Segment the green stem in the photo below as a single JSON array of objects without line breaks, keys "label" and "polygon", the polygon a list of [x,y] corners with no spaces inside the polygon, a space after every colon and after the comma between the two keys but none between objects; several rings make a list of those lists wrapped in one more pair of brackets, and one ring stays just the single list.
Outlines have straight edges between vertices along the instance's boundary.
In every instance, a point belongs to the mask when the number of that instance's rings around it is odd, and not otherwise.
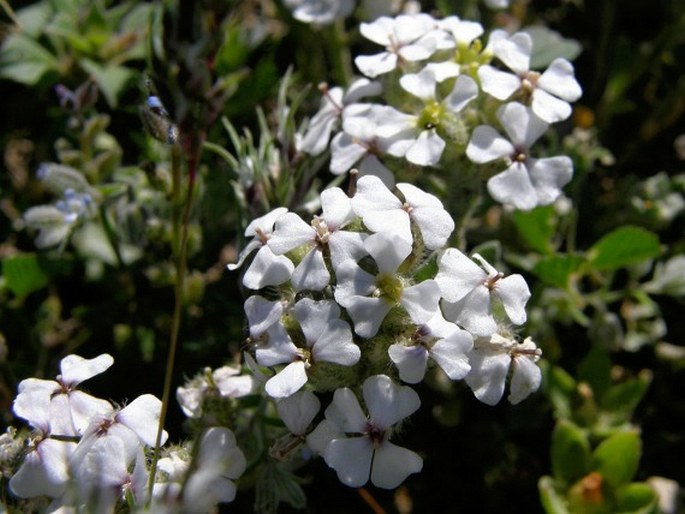
[{"label": "green stem", "polygon": [[125,263],[120,252],[116,234],[107,216],[104,206],[100,206],[100,215],[103,227],[108,240],[112,248],[116,258],[118,264],[120,268],[125,268]]},{"label": "green stem", "polygon": [[354,74],[352,67],[349,45],[347,43],[347,35],[344,29],[343,20],[337,20],[331,27],[325,30],[325,38],[328,56],[333,67],[332,74],[338,85],[345,86],[349,84]]},{"label": "green stem", "polygon": [[[168,350],[161,409],[155,446],[151,467],[149,481],[149,496],[151,500],[157,465],[161,450],[161,442],[164,424],[170,400],[174,367],[180,329],[183,301],[184,282],[187,265],[187,246],[189,227],[189,223],[194,187],[194,183],[189,183],[182,217],[179,223],[178,209],[174,208],[174,221],[175,234],[180,230],[180,240],[177,247],[174,240],[174,253],[177,257],[176,270],[177,275],[174,291],[175,299],[170,338],[170,344]],[[172,146],[172,171],[174,178],[174,191],[172,191],[172,201],[176,201],[180,197],[181,155],[179,146]]]},{"label": "green stem", "polygon": [[0,0],[0,5],[7,15],[12,21],[15,25],[21,29],[21,25],[19,20],[14,11],[6,0]]}]

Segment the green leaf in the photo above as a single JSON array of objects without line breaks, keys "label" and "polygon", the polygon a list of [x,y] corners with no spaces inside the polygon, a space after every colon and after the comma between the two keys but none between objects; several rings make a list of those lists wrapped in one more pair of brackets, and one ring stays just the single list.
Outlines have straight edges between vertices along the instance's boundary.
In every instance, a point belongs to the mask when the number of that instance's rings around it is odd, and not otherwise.
[{"label": "green leaf", "polygon": [[544,388],[553,406],[556,418],[565,419],[570,418],[572,413],[571,400],[576,388],[576,382],[574,378],[564,370],[557,366],[546,365],[542,367],[545,380],[545,384]]},{"label": "green leaf", "polygon": [[554,477],[570,484],[584,476],[591,470],[591,456],[590,445],[584,432],[578,426],[571,422],[566,420],[560,420],[552,433],[551,451],[552,469]]},{"label": "green leaf", "polygon": [[549,476],[542,476],[538,482],[538,487],[541,503],[544,509],[547,514],[569,514],[569,513],[564,496],[558,492],[555,486],[553,478]]},{"label": "green leaf", "polygon": [[661,249],[657,235],[640,227],[624,226],[613,231],[602,238],[588,251],[587,256],[592,265],[600,270],[611,270],[637,264],[660,255]]},{"label": "green leaf", "polygon": [[126,86],[130,81],[134,80],[137,74],[134,70],[123,66],[114,65],[110,66],[104,66],[87,59],[83,59],[81,63],[84,68],[92,77],[95,80],[106,99],[110,107],[116,107],[118,102],[118,98]]},{"label": "green leaf", "polygon": [[18,33],[10,36],[5,40],[0,53],[0,77],[30,86],[35,85],[48,72],[58,70],[58,62],[57,58],[31,38],[23,34]]},{"label": "green leaf", "polygon": [[602,410],[624,412],[628,418],[647,392],[652,380],[652,373],[645,370],[639,374],[637,378],[615,385],[608,389],[605,394],[601,397],[600,404]]},{"label": "green leaf", "polygon": [[611,371],[612,363],[606,351],[595,345],[582,361],[579,366],[577,376],[578,380],[588,383],[593,391],[595,398],[601,398],[604,393],[611,384]]},{"label": "green leaf", "polygon": [[300,485],[297,477],[283,468],[281,464],[271,461],[267,461],[260,471],[255,490],[255,499],[254,512],[267,513],[278,512],[279,504],[284,502],[289,504],[296,509],[301,509],[305,507],[306,503],[306,497]]},{"label": "green leaf", "polygon": [[44,29],[54,12],[52,6],[46,2],[40,2],[24,8],[17,12],[17,17],[19,21],[19,28],[23,34],[36,39],[42,34]]},{"label": "green leaf", "polygon": [[549,285],[563,289],[568,289],[570,282],[572,276],[579,271],[585,262],[583,257],[575,255],[556,255],[558,256],[545,257],[536,263],[532,270],[542,281]]},{"label": "green leaf", "polygon": [[523,241],[532,249],[547,256],[553,252],[551,240],[555,233],[554,210],[553,206],[546,206],[544,207],[539,207],[530,211],[515,211],[512,217],[516,228]]},{"label": "green leaf", "polygon": [[636,514],[648,514],[657,512],[658,496],[653,488],[649,485],[645,483],[630,483],[620,488],[616,494],[616,512]]},{"label": "green leaf", "polygon": [[559,33],[540,25],[526,27],[522,30],[528,33],[531,37],[533,41],[533,48],[530,65],[531,69],[540,69],[548,66],[554,59],[562,57],[568,60],[573,60],[580,54],[582,47],[578,41],[563,38]]},{"label": "green leaf", "polygon": [[50,277],[42,268],[36,254],[22,254],[5,258],[2,263],[2,271],[7,288],[19,297],[23,297],[46,286],[50,282]]},{"label": "green leaf", "polygon": [[593,468],[600,473],[610,486],[617,487],[629,483],[636,473],[641,453],[641,443],[637,430],[629,430],[616,433],[601,443],[595,450],[593,454]]}]

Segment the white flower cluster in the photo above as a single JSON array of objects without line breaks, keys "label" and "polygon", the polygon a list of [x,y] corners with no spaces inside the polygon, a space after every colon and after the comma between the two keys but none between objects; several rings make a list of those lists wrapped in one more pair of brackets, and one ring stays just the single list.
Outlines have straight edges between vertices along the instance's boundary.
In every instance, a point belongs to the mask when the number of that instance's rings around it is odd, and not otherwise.
[{"label": "white flower cluster", "polygon": [[[470,258],[455,248],[444,248],[455,226],[439,199],[408,183],[398,183],[394,192],[375,175],[359,177],[352,198],[338,188],[325,189],[321,195],[322,213],[307,221],[281,207],[250,223],[244,235],[252,238],[232,269],[247,262],[250,254],[256,251],[243,275],[243,286],[261,293],[250,296],[244,304],[249,327],[249,344],[258,365],[271,371],[255,370],[254,382],[239,384],[234,374],[219,390],[223,396],[238,396],[261,389],[277,402],[277,409],[286,426],[334,469],[343,483],[357,488],[369,480],[378,487],[393,488],[422,467],[422,459],[413,452],[389,442],[399,422],[420,408],[418,393],[396,381],[414,384],[421,382],[430,367],[437,366],[452,380],[465,379],[478,399],[492,406],[502,398],[507,380],[511,381],[509,400],[515,404],[539,388],[541,375],[535,363],[541,354],[532,341],[517,343],[509,327],[526,322],[525,306],[531,294],[521,275],[504,276],[477,254]],[[314,430],[310,429],[321,407],[318,392],[334,391],[333,400]],[[196,384],[193,389],[200,398],[179,389],[189,411],[201,402],[203,387]],[[425,264],[437,253],[435,278],[424,278]],[[360,391],[363,398],[364,411],[356,394]]]},{"label": "white flower cluster", "polygon": [[[493,198],[503,204],[526,210],[555,201],[573,175],[572,160],[565,156],[534,158],[530,149],[553,124],[567,119],[571,113],[570,103],[578,99],[582,92],[575,78],[572,64],[564,58],[554,59],[543,73],[530,69],[533,42],[529,34],[521,31],[510,35],[499,29],[489,34],[487,46],[483,47],[480,38],[485,32],[480,24],[451,16],[439,21],[425,13],[382,16],[372,22],[360,24],[360,32],[366,38],[384,48],[379,54],[356,56],[355,64],[366,78],[358,79],[345,91],[338,87],[322,88],[324,95],[319,113],[313,118],[300,140],[299,150],[315,156],[331,148],[331,172],[341,175],[356,165],[361,175],[372,174],[378,176],[390,187],[395,180],[385,163],[401,157],[414,165],[439,167],[464,166],[463,155],[473,164],[495,163],[500,165],[499,171],[488,177],[487,188]],[[361,102],[362,97],[380,96],[384,99],[383,103]]]},{"label": "white flower cluster", "polygon": [[[155,445],[162,402],[153,395],[143,394],[121,408],[77,389],[82,382],[107,370],[113,363],[113,358],[107,353],[91,359],[70,354],[61,361],[61,374],[53,380],[31,378],[21,381],[13,406],[14,415],[27,421],[33,429],[27,441],[23,462],[9,480],[10,491],[20,498],[48,497],[52,499],[48,512],[112,512],[121,501],[142,507],[148,502],[148,485],[149,475],[146,452]],[[206,483],[216,482],[212,488],[215,497],[202,493],[202,504],[208,508],[183,512],[203,512],[220,501],[232,501],[235,492],[233,485],[226,478],[237,478],[244,468],[244,459],[228,429],[208,430],[200,443],[199,457],[182,500],[177,495],[186,474],[178,471],[184,466],[178,463],[173,474],[167,458],[160,460],[160,469],[167,471],[165,482],[154,485],[154,505],[172,507],[167,512],[172,512],[180,502],[193,498],[193,479]],[[160,444],[166,443],[168,435],[164,430]]]}]

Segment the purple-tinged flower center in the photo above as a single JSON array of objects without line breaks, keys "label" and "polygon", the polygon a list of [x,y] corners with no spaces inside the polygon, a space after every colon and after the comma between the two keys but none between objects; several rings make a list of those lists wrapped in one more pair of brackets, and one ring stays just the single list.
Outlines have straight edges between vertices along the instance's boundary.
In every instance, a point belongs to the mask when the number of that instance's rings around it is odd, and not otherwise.
[{"label": "purple-tinged flower center", "polygon": [[385,439],[385,435],[386,431],[382,428],[378,427],[372,422],[368,421],[365,428],[364,433],[370,440],[375,448],[379,448]]}]

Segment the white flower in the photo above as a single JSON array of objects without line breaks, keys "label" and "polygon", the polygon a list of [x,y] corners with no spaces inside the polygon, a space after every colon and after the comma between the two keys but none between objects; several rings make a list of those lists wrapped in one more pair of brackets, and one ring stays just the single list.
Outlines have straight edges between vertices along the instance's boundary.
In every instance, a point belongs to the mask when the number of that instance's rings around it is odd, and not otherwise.
[{"label": "white flower", "polygon": [[435,278],[444,298],[443,311],[447,319],[454,321],[474,335],[489,336],[498,329],[492,310],[493,296],[501,303],[508,318],[515,324],[521,325],[527,320],[525,306],[531,295],[524,278],[517,273],[506,277],[495,269],[477,253],[472,258],[478,261],[479,265],[455,248],[447,248],[438,259],[438,272]]},{"label": "white flower", "polygon": [[577,100],[582,94],[581,88],[575,78],[572,64],[564,58],[556,58],[543,74],[529,70],[532,47],[532,39],[527,33],[519,32],[508,37],[503,31],[495,31],[491,36],[488,48],[515,73],[514,74],[499,70],[489,65],[482,65],[478,71],[482,89],[499,100],[506,100],[515,92],[519,90],[530,97],[533,112],[540,118],[548,123],[553,123],[567,119],[572,112],[569,103]]},{"label": "white flower", "polygon": [[479,400],[489,405],[494,405],[499,402],[504,392],[505,384],[511,368],[510,394],[507,399],[513,404],[517,404],[539,388],[541,381],[541,370],[536,364],[541,355],[541,351],[529,337],[522,343],[518,343],[513,339],[496,333],[488,338],[477,338],[474,343],[474,349],[470,356],[471,370],[464,379]]},{"label": "white flower", "polygon": [[[102,354],[89,360],[74,354],[65,357],[60,364],[61,374],[57,376],[55,381],[31,378],[23,380],[19,385],[17,397],[14,402],[14,413],[35,425],[32,420],[44,419],[45,427],[39,427],[47,434],[66,436],[82,435],[93,417],[112,411],[112,405],[108,402],[75,389],[80,383],[107,370],[113,363],[113,358],[108,354]],[[39,407],[32,392],[42,390],[49,398],[49,408],[43,412],[38,412]]]},{"label": "white flower", "polygon": [[399,235],[401,239],[411,245],[413,241],[411,222],[415,223],[421,233],[425,246],[430,249],[437,249],[444,245],[454,229],[454,222],[438,198],[422,191],[417,187],[407,183],[401,183],[396,186],[404,198],[404,203],[388,189],[377,176],[366,176],[360,178],[357,183],[357,191],[352,200],[352,206],[357,215],[361,217],[366,227],[373,232]]},{"label": "white flower", "polygon": [[398,111],[394,116],[388,117],[378,126],[377,133],[384,137],[393,137],[398,141],[388,148],[388,153],[399,157],[403,155],[408,161],[421,166],[433,166],[438,164],[446,144],[442,137],[438,134],[438,130],[465,107],[473,99],[478,96],[478,87],[475,81],[466,75],[459,75],[452,90],[444,99],[438,100],[436,96],[436,88],[438,83],[458,75],[460,66],[452,62],[430,63],[418,74],[407,74],[400,78],[400,85],[408,92],[422,100],[424,107],[419,114],[403,114]]},{"label": "white flower", "polygon": [[448,16],[438,22],[438,26],[451,34],[458,47],[465,48],[469,46],[474,40],[482,35],[484,31],[482,25],[479,23],[471,21],[463,20],[456,16]]},{"label": "white flower", "polygon": [[293,11],[293,17],[301,22],[316,25],[327,25],[333,23],[335,20],[347,17],[352,11],[354,7],[354,0],[285,0],[285,5]]},{"label": "white flower", "polygon": [[278,346],[286,344],[291,344],[291,340],[284,327],[281,321],[281,317],[283,313],[283,304],[279,301],[270,301],[258,295],[252,295],[245,302],[244,307],[248,322],[250,336],[249,340],[251,344],[256,345],[256,355],[257,359],[261,365],[268,366],[274,365],[269,357],[269,352],[263,351],[270,346]]},{"label": "white flower", "polygon": [[453,323],[449,322],[438,312],[435,316],[425,323],[417,326],[416,330],[409,340],[391,345],[388,350],[389,356],[398,368],[401,380],[408,383],[417,383],[423,380],[426,370],[429,357],[433,359],[452,381],[462,379],[469,372],[470,368],[467,355],[473,347],[473,337]]},{"label": "white flower", "polygon": [[361,78],[354,81],[345,92],[340,86],[328,89],[327,85],[322,85],[323,96],[320,109],[311,119],[306,133],[298,145],[298,149],[314,156],[321,154],[327,147],[331,133],[336,123],[344,113],[345,109],[357,103],[359,99],[367,96],[378,95],[381,91],[380,83],[371,81],[366,78]]},{"label": "white flower", "polygon": [[300,325],[305,338],[305,348],[299,348],[292,343],[270,345],[259,352],[257,358],[263,365],[272,365],[288,363],[286,367],[269,380],[265,386],[266,393],[275,398],[282,398],[292,395],[308,381],[307,370],[318,362],[329,362],[345,366],[349,366],[358,362],[361,353],[359,347],[352,341],[352,334],[348,324],[339,318],[341,309],[331,300],[316,301],[305,297],[294,306],[293,312]]},{"label": "white flower", "polygon": [[227,268],[232,271],[238,268],[242,265],[249,254],[258,249],[249,267],[243,276],[243,285],[249,289],[257,290],[267,286],[279,285],[290,279],[294,269],[294,264],[284,255],[275,255],[267,245],[268,240],[273,230],[273,226],[277,219],[288,211],[282,207],[273,210],[265,215],[254,220],[246,227],[245,236],[253,238],[240,253],[237,264],[228,264]]},{"label": "white flower", "polygon": [[300,436],[304,435],[316,415],[320,409],[320,402],[316,395],[310,391],[302,390],[294,394],[278,401],[276,407],[280,417],[290,432],[296,435]]},{"label": "white flower", "polygon": [[345,262],[337,270],[338,284],[334,293],[336,301],[343,306],[354,323],[355,333],[364,338],[373,337],[378,331],[382,322],[392,307],[400,304],[416,323],[427,321],[437,312],[440,292],[435,280],[427,280],[408,287],[397,273],[398,268],[411,252],[411,245],[396,234],[382,232],[371,235],[367,238],[364,245],[367,251],[374,258],[379,273],[375,276],[365,271],[355,262],[351,260]]},{"label": "white flower", "polygon": [[328,443],[323,453],[326,463],[336,471],[341,482],[350,487],[361,487],[370,479],[375,486],[388,489],[396,488],[411,474],[419,472],[422,468],[422,460],[416,453],[395,445],[389,441],[393,426],[416,411],[420,405],[419,397],[411,388],[394,384],[390,378],[384,375],[375,375],[366,379],[363,385],[363,397],[369,413],[368,418],[363,412],[356,397],[350,389],[346,388],[336,390],[331,406],[326,410],[326,418],[332,417],[334,422],[341,422],[340,430],[358,436],[334,438]]},{"label": "white flower", "polygon": [[359,259],[365,255],[363,244],[364,235],[357,232],[341,231],[342,228],[356,218],[349,198],[340,188],[330,188],[321,192],[322,216],[314,216],[311,224],[307,224],[297,215],[293,213],[284,214],[277,220],[274,232],[269,240],[268,245],[275,254],[280,255],[304,245],[308,245],[310,249],[295,269],[291,279],[292,286],[298,291],[306,289],[320,291],[329,283],[330,275],[324,259],[324,250],[328,248],[334,269],[347,259]]},{"label": "white flower", "polygon": [[400,59],[412,62],[428,59],[435,49],[435,43],[432,38],[420,39],[436,27],[436,22],[431,16],[421,13],[412,15],[400,15],[394,18],[383,16],[370,23],[362,23],[360,27],[361,34],[368,39],[380,45],[385,47],[385,51],[371,56],[357,56],[354,62],[364,75],[372,78],[391,71],[395,69]]},{"label": "white flower", "polygon": [[492,197],[500,202],[524,210],[529,210],[539,205],[549,205],[561,195],[561,188],[571,180],[573,173],[573,165],[571,159],[565,156],[536,159],[529,156],[529,149],[548,128],[548,124],[536,116],[530,109],[519,103],[514,102],[503,105],[498,109],[497,116],[510,139],[505,139],[493,128],[487,125],[476,126],[466,150],[467,157],[476,163],[485,163],[504,158],[508,164],[507,169],[489,179],[487,186]]}]

